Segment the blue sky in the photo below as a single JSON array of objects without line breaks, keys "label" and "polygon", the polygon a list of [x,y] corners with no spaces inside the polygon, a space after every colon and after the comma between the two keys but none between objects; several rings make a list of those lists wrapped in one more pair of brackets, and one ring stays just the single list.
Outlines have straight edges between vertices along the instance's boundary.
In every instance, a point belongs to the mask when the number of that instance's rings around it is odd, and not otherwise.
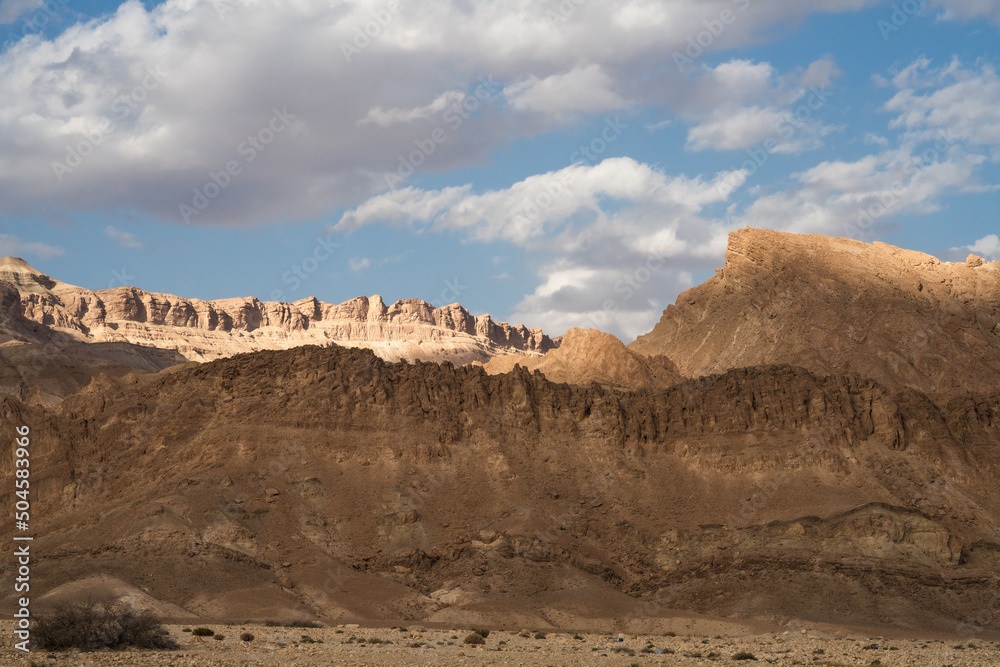
[{"label": "blue sky", "polygon": [[883,241],[960,261],[971,252],[1000,261],[996,211],[1000,210],[1000,3],[983,0],[816,0],[709,0],[553,1],[392,0],[261,2],[254,0],[168,0],[164,3],[0,0],[0,255],[18,255],[55,278],[96,290],[126,285],[204,299],[246,296],[291,301],[313,295],[329,303],[379,293],[388,301],[416,297],[441,305],[459,301],[471,311],[561,334],[570,326],[599,327],[628,341],[651,328],[666,305],[722,265],[727,233],[744,225]]}]

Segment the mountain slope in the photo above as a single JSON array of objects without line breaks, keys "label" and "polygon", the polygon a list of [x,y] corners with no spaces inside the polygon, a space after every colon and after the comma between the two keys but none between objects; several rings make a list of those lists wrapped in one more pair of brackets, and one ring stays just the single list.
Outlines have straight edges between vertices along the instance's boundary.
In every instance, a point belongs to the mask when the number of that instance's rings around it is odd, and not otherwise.
[{"label": "mountain slope", "polygon": [[[367,350],[305,348],[254,353],[154,375],[100,379],[50,411],[0,397],[0,428],[30,423],[35,431],[32,488],[36,489],[37,575],[51,589],[107,572],[159,600],[205,618],[286,618],[313,614],[331,622],[401,619],[541,628],[661,628],[678,608],[716,614],[948,630],[989,603],[1000,552],[1000,502],[995,483],[1000,467],[1000,394],[958,394],[937,403],[914,391],[895,392],[859,377],[820,377],[787,365],[750,368],[682,383],[667,390],[622,392],[552,383],[523,369],[492,377],[479,368],[431,364],[386,364]],[[0,479],[10,484],[12,461],[0,458]]]},{"label": "mountain slope", "polygon": [[[265,349],[285,349],[308,344],[370,348],[387,360],[416,359],[462,363],[487,360],[499,354],[539,356],[555,346],[541,330],[494,322],[487,314],[476,318],[458,304],[437,308],[417,299],[402,300],[387,306],[379,296],[356,298],[338,305],[325,304],[311,297],[293,303],[263,302],[251,297],[206,301],[145,292],[128,286],[93,292],[54,280],[17,258],[0,259],[0,283],[11,283],[20,295],[23,317],[75,341],[126,343],[177,351],[190,361],[204,361]],[[9,331],[7,337],[25,339],[24,332]]]},{"label": "mountain slope", "polygon": [[533,358],[511,355],[494,358],[483,366],[490,375],[509,372],[518,364],[529,370],[540,370],[550,381],[581,385],[586,385],[594,382],[610,388],[625,389],[664,388],[674,385],[683,379],[672,362],[664,356],[644,357],[628,350],[615,336],[592,329],[585,330],[574,328],[567,331],[560,342],[559,347],[549,351],[542,357]]},{"label": "mountain slope", "polygon": [[665,312],[653,330],[628,346],[630,350],[645,355],[663,354],[675,362],[684,376],[695,377],[758,364],[793,364],[817,373],[858,373],[890,386],[899,384],[926,392],[990,389],[997,386],[1000,375],[1000,262],[989,263],[971,256],[965,264],[944,263],[929,255],[885,245],[814,235],[800,235],[748,228],[731,233],[724,268],[712,279],[683,293]]}]

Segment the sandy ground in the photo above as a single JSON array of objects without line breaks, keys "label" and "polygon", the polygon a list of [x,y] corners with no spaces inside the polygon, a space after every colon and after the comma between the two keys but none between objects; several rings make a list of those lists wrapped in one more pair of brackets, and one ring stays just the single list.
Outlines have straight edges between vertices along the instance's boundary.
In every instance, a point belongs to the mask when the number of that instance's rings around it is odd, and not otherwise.
[{"label": "sandy ground", "polygon": [[[209,625],[222,639],[196,637],[179,625],[166,626],[180,646],[175,651],[57,652],[32,651],[28,656],[10,647],[11,623],[1,623],[6,644],[0,651],[0,665],[70,666],[105,665],[222,666],[261,667],[273,665],[525,665],[707,665],[719,663],[839,666],[843,665],[944,667],[1000,665],[1000,642],[971,639],[897,639],[861,636],[840,637],[808,629],[742,637],[702,636],[605,635],[556,633],[540,636],[526,630],[522,632],[492,631],[482,646],[464,644],[469,631],[427,629],[416,626],[405,629],[343,627],[314,629],[236,625]],[[240,641],[241,633],[252,632],[254,641]],[[751,653],[755,660],[735,658],[741,652]]]}]

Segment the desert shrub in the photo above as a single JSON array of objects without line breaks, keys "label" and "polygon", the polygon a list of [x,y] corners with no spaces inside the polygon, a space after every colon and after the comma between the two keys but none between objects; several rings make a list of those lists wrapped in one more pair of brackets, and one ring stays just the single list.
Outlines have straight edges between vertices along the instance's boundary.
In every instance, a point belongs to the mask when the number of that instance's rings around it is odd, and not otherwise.
[{"label": "desert shrub", "polygon": [[308,620],[296,620],[289,623],[285,623],[285,627],[294,628],[307,628],[311,629],[322,628],[322,624],[314,621]]},{"label": "desert shrub", "polygon": [[742,651],[737,653],[733,655],[733,660],[758,660],[751,652]]},{"label": "desert shrub", "polygon": [[368,643],[373,644],[380,644],[384,641],[383,640],[377,637],[372,638],[368,639]]},{"label": "desert shrub", "polygon": [[77,648],[83,650],[131,647],[157,649],[172,649],[175,644],[169,639],[160,619],[149,610],[137,610],[126,603],[110,601],[100,602],[89,601],[59,605],[50,613],[35,618],[33,636],[39,647],[50,650]]},{"label": "desert shrub", "polygon": [[280,627],[281,623],[277,621],[273,620],[265,620],[264,625],[266,627]]},{"label": "desert shrub", "polygon": [[466,636],[464,640],[464,644],[477,645],[485,644],[485,640],[483,636],[477,633],[473,632]]},{"label": "desert shrub", "polygon": [[546,635],[544,633],[538,632],[534,635],[534,639],[539,640],[546,639]]},{"label": "desert shrub", "polygon": [[215,634],[213,638],[218,641],[221,641],[225,639],[225,635],[221,634]]},{"label": "desert shrub", "polygon": [[192,629],[190,628],[185,628],[181,631],[187,633],[191,633],[192,631]]},{"label": "desert shrub", "polygon": [[243,632],[240,636],[241,641],[250,642],[254,641],[255,637],[252,633],[248,632]]},{"label": "desert shrub", "polygon": [[669,631],[664,633],[664,636],[669,637],[676,637],[676,633],[672,631]]},{"label": "desert shrub", "polygon": [[209,637],[215,634],[213,630],[209,628],[205,627],[198,627],[193,629],[192,633],[194,636],[205,637]]},{"label": "desert shrub", "polygon": [[490,630],[486,629],[476,629],[472,632],[479,635],[484,638],[488,638],[489,634],[490,634]]}]

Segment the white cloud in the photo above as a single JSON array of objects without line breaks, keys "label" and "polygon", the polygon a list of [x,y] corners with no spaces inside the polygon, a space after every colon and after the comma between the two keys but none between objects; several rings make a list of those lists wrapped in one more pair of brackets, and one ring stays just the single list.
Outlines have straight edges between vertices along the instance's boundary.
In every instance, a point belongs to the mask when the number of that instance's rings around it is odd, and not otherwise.
[{"label": "white cloud", "polygon": [[957,257],[962,254],[973,254],[984,258],[990,261],[995,261],[1000,260],[1000,237],[996,234],[990,234],[978,240],[973,245],[953,248],[952,251]]},{"label": "white cloud", "polygon": [[598,64],[591,64],[541,79],[533,75],[506,87],[505,94],[512,107],[518,110],[534,112],[559,117],[572,113],[600,112],[625,108],[630,104],[614,90],[614,83]]},{"label": "white cloud", "polygon": [[20,17],[44,4],[44,0],[0,0],[0,25],[12,24]]},{"label": "white cloud", "polygon": [[349,258],[349,269],[352,271],[360,271],[368,268],[371,266],[371,262],[369,258],[365,257],[361,258]]},{"label": "white cloud", "polygon": [[141,249],[144,245],[133,233],[119,230],[110,225],[105,228],[105,235],[119,243],[123,247],[131,249]]},{"label": "white cloud", "polygon": [[692,151],[745,149],[771,142],[769,152],[796,153],[822,146],[822,138],[836,128],[821,123],[820,112],[834,94],[830,82],[841,73],[832,61],[826,58],[813,62],[805,71],[779,76],[770,63],[754,63],[743,60],[734,60],[704,71],[692,83],[692,90],[683,104],[682,116],[692,123],[686,147]]},{"label": "white cloud", "polygon": [[435,115],[440,114],[454,105],[463,101],[466,95],[459,91],[447,91],[427,105],[410,109],[396,109],[384,110],[380,107],[373,108],[358,124],[362,125],[370,123],[383,127],[397,123],[412,122],[419,119],[429,120]]},{"label": "white cloud", "polygon": [[672,124],[672,122],[669,118],[665,120],[650,124],[645,124],[644,128],[651,132],[657,131],[663,129]]},{"label": "white cloud", "polygon": [[898,114],[889,127],[903,130],[911,141],[935,141],[942,139],[950,143],[960,141],[975,146],[991,147],[995,157],[1000,157],[1000,80],[992,64],[985,63],[977,70],[965,68],[957,58],[944,67],[934,69],[928,59],[920,58],[893,76],[892,84],[898,92],[883,106],[885,110]]},{"label": "white cloud", "polygon": [[[32,35],[0,53],[0,213],[121,208],[180,222],[179,207],[235,159],[242,170],[193,222],[242,225],[316,217],[342,205],[352,206],[385,187],[384,175],[435,126],[449,134],[420,169],[435,173],[482,162],[506,143],[583,114],[633,104],[682,104],[674,74],[648,80],[650,62],[666,62],[704,27],[704,21],[733,6],[732,0],[679,0],[669,3],[627,0],[580,4],[562,20],[552,20],[550,4],[525,2],[503,3],[433,0],[405,3],[363,50],[344,55],[373,14],[387,10],[385,0],[332,3],[308,0],[262,4],[252,1],[167,0],[148,9],[138,0],[128,0],[110,16],[75,25],[53,39]],[[878,0],[821,0],[811,3],[771,2],[753,6],[708,50],[737,47],[767,39],[773,26],[819,12],[855,11]],[[457,127],[442,119],[459,91],[472,92],[481,76],[497,81],[496,93]],[[265,128],[276,106],[296,116],[293,127],[279,136],[251,163],[245,161],[238,148]],[[52,163],[73,161],[79,148],[90,153],[59,181]]]},{"label": "white cloud", "polygon": [[869,132],[864,135],[864,143],[867,145],[876,145],[886,149],[890,143],[886,137],[873,133]]},{"label": "white cloud", "polygon": [[43,259],[48,259],[65,254],[62,249],[38,242],[27,242],[14,235],[0,233],[0,256],[15,256],[26,255],[36,257]]},{"label": "white cloud", "polygon": [[336,229],[349,230],[375,224],[405,225],[447,233],[458,233],[477,242],[505,241],[539,257],[539,286],[519,303],[510,318],[554,332],[587,322],[626,338],[633,337],[653,322],[664,305],[659,299],[684,285],[691,269],[705,269],[717,262],[725,247],[728,224],[705,216],[706,208],[725,202],[733,193],[734,172],[725,172],[712,179],[671,176],[628,158],[613,158],[592,166],[575,165],[553,172],[531,176],[504,189],[475,193],[470,186],[431,191],[410,188],[377,196],[343,215]]},{"label": "white cloud", "polygon": [[942,18],[946,20],[966,20],[981,17],[987,18],[1000,25],[1000,5],[994,0],[931,0],[929,6],[943,9]]}]

